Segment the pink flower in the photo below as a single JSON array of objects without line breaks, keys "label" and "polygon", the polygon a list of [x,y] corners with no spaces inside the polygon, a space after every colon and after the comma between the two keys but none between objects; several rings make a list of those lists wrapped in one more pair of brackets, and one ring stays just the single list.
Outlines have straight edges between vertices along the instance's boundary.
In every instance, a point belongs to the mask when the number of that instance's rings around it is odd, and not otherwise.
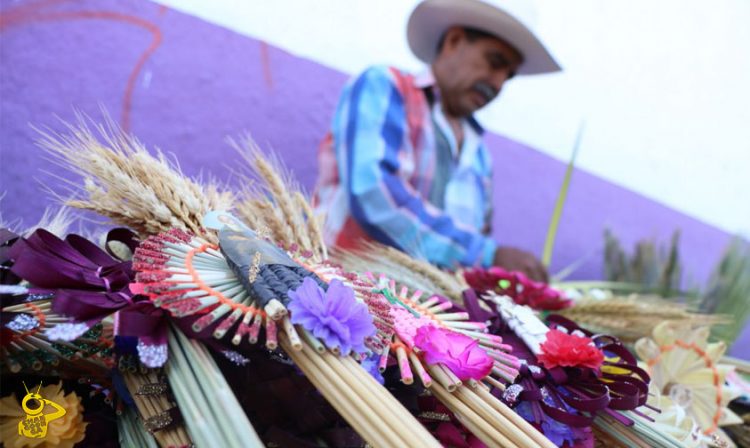
[{"label": "pink flower", "polygon": [[480,380],[489,374],[492,369],[493,361],[484,350],[478,346],[478,341],[458,333],[434,326],[422,326],[417,331],[414,340],[415,347],[424,352],[424,360],[431,365],[441,363],[447,367],[461,380],[475,379]]},{"label": "pink flower", "polygon": [[591,339],[586,337],[570,335],[558,330],[554,329],[547,333],[545,342],[540,345],[542,353],[537,357],[540,363],[545,367],[549,369],[556,367],[585,367],[597,370],[600,368],[604,360],[604,356],[601,350],[595,347]]},{"label": "pink flower", "polygon": [[468,284],[474,289],[481,292],[491,291],[511,297],[516,304],[527,305],[536,310],[558,310],[566,308],[572,305],[571,301],[564,297],[563,293],[543,283],[533,281],[521,272],[507,271],[499,267],[494,266],[488,269],[479,268],[466,270],[464,276]]}]

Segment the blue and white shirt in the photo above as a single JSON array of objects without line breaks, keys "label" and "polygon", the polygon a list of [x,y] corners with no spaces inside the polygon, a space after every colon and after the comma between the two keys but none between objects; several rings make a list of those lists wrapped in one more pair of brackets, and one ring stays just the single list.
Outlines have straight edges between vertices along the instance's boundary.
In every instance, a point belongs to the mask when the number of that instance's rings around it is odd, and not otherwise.
[{"label": "blue and white shirt", "polygon": [[325,236],[328,244],[346,248],[355,247],[362,238],[371,238],[444,267],[491,265],[497,244],[488,236],[491,218],[492,160],[482,140],[483,131],[472,117],[463,121],[463,141],[460,150],[439,102],[439,96],[431,72],[416,77],[393,68],[379,66],[370,68],[347,84],[340,98],[333,121],[331,132],[321,146],[319,154],[319,176],[314,200],[317,212],[326,213]]}]

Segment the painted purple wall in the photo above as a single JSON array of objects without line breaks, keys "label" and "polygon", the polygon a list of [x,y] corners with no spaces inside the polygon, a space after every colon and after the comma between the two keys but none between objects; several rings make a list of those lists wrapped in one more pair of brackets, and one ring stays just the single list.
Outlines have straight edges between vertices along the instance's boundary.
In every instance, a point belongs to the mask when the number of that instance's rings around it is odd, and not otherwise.
[{"label": "painted purple wall", "polygon": [[[312,188],[316,171],[316,147],[327,128],[338,92],[348,76],[339,72],[154,3],[132,0],[113,2],[51,0],[31,1],[0,0],[0,64],[0,190],[8,193],[0,204],[4,220],[22,219],[26,225],[36,222],[50,201],[42,186],[56,188],[61,184],[50,172],[69,177],[49,162],[34,144],[34,133],[29,124],[63,129],[56,117],[72,121],[74,107],[98,119],[100,105],[148,146],[174,153],[186,175],[210,174],[229,181],[239,158],[223,139],[248,130],[263,148],[278,151],[304,187]],[[628,248],[641,237],[667,242],[674,228],[682,229],[682,253],[687,273],[693,281],[704,282],[730,238],[726,233],[578,169],[574,175],[554,254],[553,272],[587,256],[574,278],[589,279],[602,277],[603,228],[610,227]],[[488,142],[497,163],[495,232],[500,243],[521,246],[541,254],[547,226],[566,165],[532,149],[498,135],[489,135]]]}]

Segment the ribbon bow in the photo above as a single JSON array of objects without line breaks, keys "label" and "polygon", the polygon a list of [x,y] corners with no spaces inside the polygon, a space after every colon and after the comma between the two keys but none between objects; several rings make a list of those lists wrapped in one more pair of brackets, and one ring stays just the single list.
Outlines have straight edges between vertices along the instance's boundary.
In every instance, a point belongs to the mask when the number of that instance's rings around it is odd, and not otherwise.
[{"label": "ribbon bow", "polygon": [[[115,314],[115,336],[133,336],[138,338],[138,351],[142,361],[149,367],[160,367],[166,360],[167,328],[165,324],[166,314],[152,305],[147,299],[133,295],[128,286],[134,278],[131,262],[116,259],[93,243],[78,235],[70,234],[63,240],[43,229],[39,229],[26,239],[21,239],[12,246],[9,256],[14,262],[11,271],[37,288],[53,294],[52,309],[55,313],[71,318],[71,322],[55,326],[47,335],[52,340],[74,340],[108,316]],[[107,242],[119,240],[133,249],[135,242],[132,232],[122,229],[116,229],[108,235]]]}]

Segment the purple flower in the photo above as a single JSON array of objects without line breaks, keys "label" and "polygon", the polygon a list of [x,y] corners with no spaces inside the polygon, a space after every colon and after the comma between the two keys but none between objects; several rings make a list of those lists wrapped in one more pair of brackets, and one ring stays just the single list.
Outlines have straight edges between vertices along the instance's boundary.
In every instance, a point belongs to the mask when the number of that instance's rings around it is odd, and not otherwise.
[{"label": "purple flower", "polygon": [[[574,428],[559,422],[545,415],[541,424],[541,429],[544,435],[560,448],[567,442],[572,446],[577,441],[579,437]],[[523,401],[514,409],[521,417],[530,422],[534,422],[534,415],[532,410],[532,406],[530,402]]]},{"label": "purple flower", "polygon": [[378,382],[383,385],[385,381],[379,369],[379,364],[380,356],[376,354],[372,354],[372,355],[365,359],[361,362],[361,366]]},{"label": "purple flower", "polygon": [[328,348],[339,348],[342,355],[346,356],[353,350],[357,352],[366,352],[364,342],[366,337],[374,335],[376,330],[366,305],[357,301],[352,290],[338,280],[332,280],[326,293],[319,287],[313,279],[305,278],[301,286],[293,291],[289,290],[288,295],[291,301],[288,305],[292,323],[301,325],[316,337],[322,340]]}]

